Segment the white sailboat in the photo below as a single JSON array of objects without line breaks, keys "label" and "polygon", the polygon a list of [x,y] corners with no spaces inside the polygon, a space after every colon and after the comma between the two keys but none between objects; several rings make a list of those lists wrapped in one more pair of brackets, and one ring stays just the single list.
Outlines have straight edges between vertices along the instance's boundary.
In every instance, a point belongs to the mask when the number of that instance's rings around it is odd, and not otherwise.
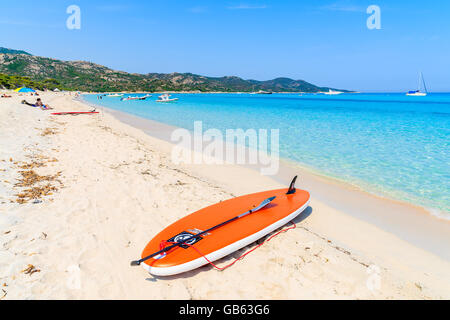
[{"label": "white sailboat", "polygon": [[[405,94],[408,96],[426,96],[427,94],[427,90],[423,76],[423,75],[420,71],[419,76],[418,85],[418,89],[415,91],[410,91]],[[423,93],[421,90],[421,84],[423,87]]]}]

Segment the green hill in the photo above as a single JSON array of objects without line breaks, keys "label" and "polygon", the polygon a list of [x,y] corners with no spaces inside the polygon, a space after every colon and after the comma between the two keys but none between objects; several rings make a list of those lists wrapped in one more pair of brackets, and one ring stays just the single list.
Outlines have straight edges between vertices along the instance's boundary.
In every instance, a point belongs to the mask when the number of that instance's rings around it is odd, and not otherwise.
[{"label": "green hill", "polygon": [[0,48],[0,72],[9,75],[24,77],[40,83],[52,83],[60,89],[72,90],[106,92],[129,91],[189,91],[212,92],[253,92],[258,90],[277,92],[311,92],[328,91],[328,87],[319,87],[302,80],[294,80],[286,78],[279,78],[267,81],[245,80],[236,76],[216,77],[209,77],[188,73],[180,73],[162,74],[158,73],[136,74],[113,70],[104,66],[89,62],[81,61],[64,61],[48,58],[35,56],[15,50]]},{"label": "green hill", "polygon": [[17,50],[1,47],[0,48],[0,54],[19,54],[32,55],[26,52],[21,50]]}]

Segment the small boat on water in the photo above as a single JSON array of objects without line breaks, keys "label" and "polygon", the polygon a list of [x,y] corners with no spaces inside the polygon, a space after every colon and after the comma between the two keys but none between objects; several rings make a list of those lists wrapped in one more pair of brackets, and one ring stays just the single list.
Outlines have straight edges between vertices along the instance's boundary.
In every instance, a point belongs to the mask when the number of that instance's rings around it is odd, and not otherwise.
[{"label": "small boat on water", "polygon": [[272,92],[270,91],[266,91],[260,90],[257,92],[254,93],[257,94],[272,94]]},{"label": "small boat on water", "polygon": [[[423,76],[423,75],[420,71],[419,76],[418,85],[418,89],[415,91],[410,91],[405,94],[408,96],[426,96],[427,94],[427,90]],[[421,88],[421,84],[422,86],[424,91],[422,93]]]},{"label": "small boat on water", "polygon": [[330,88],[328,92],[324,92],[324,94],[329,95],[338,95],[344,93],[340,91],[335,91],[331,89]]},{"label": "small boat on water", "polygon": [[108,94],[110,95],[106,95],[106,97],[123,97],[123,94]]},{"label": "small boat on water", "polygon": [[148,94],[144,96],[140,96],[130,97],[122,98],[121,101],[139,100],[145,100],[150,97],[153,96]]},{"label": "small boat on water", "polygon": [[155,101],[157,102],[171,102],[179,100],[178,98],[169,98],[172,97],[168,94],[164,94],[160,96],[159,95],[158,100]]}]

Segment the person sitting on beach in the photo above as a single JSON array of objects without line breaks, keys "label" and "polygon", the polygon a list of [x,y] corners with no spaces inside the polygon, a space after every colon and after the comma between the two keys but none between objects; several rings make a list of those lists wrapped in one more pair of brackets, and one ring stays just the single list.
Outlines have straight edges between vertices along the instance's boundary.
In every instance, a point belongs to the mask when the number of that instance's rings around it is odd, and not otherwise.
[{"label": "person sitting on beach", "polygon": [[54,109],[48,105],[44,105],[41,100],[42,99],[38,98],[35,104],[33,104],[29,103],[25,100],[22,101],[22,104],[25,104],[34,107],[38,107],[42,109],[43,110],[47,110]]}]

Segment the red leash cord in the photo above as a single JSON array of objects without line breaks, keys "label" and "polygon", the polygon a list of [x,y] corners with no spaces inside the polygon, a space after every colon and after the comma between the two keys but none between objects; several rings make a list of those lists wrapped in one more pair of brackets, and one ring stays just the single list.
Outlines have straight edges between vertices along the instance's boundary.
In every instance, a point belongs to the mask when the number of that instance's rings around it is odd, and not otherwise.
[{"label": "red leash cord", "polygon": [[[192,245],[185,243],[183,244],[192,248],[201,256],[211,265],[216,269],[220,271],[222,271],[230,267],[236,263],[238,261],[242,259],[250,253],[254,251],[265,243],[269,241],[280,234],[296,228],[296,224],[295,223],[291,221],[292,226],[289,227],[285,229],[283,229],[268,238],[254,248],[235,259],[234,261],[227,265],[223,267],[219,267],[212,262],[201,252],[197,248]],[[160,244],[160,250],[164,249],[165,246],[169,244],[175,244],[172,242],[162,241]]]}]

